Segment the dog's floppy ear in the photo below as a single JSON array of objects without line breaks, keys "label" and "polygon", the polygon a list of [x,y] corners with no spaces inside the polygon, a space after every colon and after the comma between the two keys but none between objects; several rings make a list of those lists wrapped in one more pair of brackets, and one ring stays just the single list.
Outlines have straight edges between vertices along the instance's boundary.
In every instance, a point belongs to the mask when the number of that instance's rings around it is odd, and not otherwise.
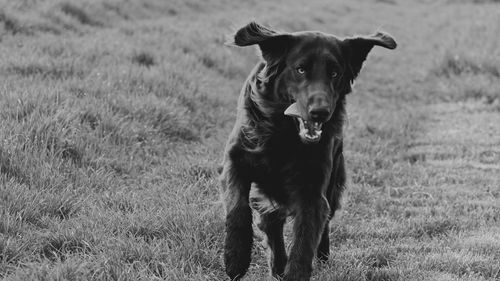
[{"label": "dog's floppy ear", "polygon": [[368,54],[375,45],[384,47],[390,49],[395,49],[397,45],[395,41],[389,34],[382,32],[378,32],[372,35],[348,38],[343,41],[343,46],[348,57],[348,66],[351,72],[351,82],[357,77],[361,69],[362,65],[366,58]]},{"label": "dog's floppy ear", "polygon": [[234,42],[230,42],[229,45],[233,45],[243,47],[257,44],[261,50],[263,58],[267,60],[274,58],[283,54],[286,50],[292,36],[289,34],[278,32],[255,22],[250,22],[250,23],[238,30],[234,35]]}]

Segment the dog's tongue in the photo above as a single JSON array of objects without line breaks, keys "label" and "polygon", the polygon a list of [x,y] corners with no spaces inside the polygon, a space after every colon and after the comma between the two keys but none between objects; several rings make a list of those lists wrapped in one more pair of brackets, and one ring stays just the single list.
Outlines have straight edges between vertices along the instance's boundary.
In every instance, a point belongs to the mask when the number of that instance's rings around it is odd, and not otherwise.
[{"label": "dog's tongue", "polygon": [[301,118],[301,117],[297,102],[296,102],[292,104],[284,111],[284,115],[297,117]]}]

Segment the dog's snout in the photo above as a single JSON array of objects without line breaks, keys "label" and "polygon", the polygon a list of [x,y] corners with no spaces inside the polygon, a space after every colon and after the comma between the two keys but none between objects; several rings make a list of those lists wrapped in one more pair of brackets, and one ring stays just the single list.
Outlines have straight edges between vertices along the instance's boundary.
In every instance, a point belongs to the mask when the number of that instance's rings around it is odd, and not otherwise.
[{"label": "dog's snout", "polygon": [[328,108],[314,108],[308,111],[312,120],[320,122],[324,122],[328,117],[330,114],[330,112]]},{"label": "dog's snout", "polygon": [[315,121],[319,121],[322,122],[326,120],[330,114],[330,107],[326,93],[317,93],[312,95],[311,95],[309,99],[309,105],[308,109],[310,117]]}]

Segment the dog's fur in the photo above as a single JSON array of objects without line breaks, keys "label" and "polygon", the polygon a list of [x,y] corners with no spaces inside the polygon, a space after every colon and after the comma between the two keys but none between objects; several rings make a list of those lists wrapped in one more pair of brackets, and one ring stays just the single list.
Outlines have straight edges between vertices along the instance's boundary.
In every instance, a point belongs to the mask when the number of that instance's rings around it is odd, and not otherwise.
[{"label": "dog's fur", "polygon": [[[237,121],[226,145],[221,181],[226,213],[226,232],[224,258],[227,273],[231,280],[238,280],[245,274],[249,266],[253,239],[250,189],[254,188],[275,204],[260,212],[261,220],[259,227],[265,234],[270,253],[269,262],[272,276],[286,280],[310,280],[314,255],[325,261],[329,254],[328,223],[340,205],[339,201],[345,185],[346,178],[343,151],[343,125],[345,118],[345,97],[351,90],[351,84],[358,74],[367,55],[375,44],[394,50],[396,42],[387,34],[379,32],[373,35],[339,39],[332,35],[316,32],[281,33],[252,22],[235,33],[233,45],[246,46],[257,44],[260,48],[263,60],[253,69],[243,87],[238,103]],[[321,138],[316,142],[298,135],[297,123],[299,119],[323,123]],[[288,215],[294,215],[293,240],[288,257],[283,240],[283,226]],[[298,104],[300,118],[284,115],[285,110],[293,103]]]}]

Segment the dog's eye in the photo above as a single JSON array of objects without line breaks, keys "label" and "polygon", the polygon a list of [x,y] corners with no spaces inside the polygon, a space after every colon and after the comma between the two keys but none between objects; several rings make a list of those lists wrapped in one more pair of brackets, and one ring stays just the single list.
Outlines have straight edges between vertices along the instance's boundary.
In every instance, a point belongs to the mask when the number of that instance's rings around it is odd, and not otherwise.
[{"label": "dog's eye", "polygon": [[332,78],[336,78],[338,75],[338,73],[336,72],[332,72],[331,76]]},{"label": "dog's eye", "polygon": [[306,72],[304,68],[303,67],[300,67],[296,68],[297,73],[300,74],[304,74]]}]

